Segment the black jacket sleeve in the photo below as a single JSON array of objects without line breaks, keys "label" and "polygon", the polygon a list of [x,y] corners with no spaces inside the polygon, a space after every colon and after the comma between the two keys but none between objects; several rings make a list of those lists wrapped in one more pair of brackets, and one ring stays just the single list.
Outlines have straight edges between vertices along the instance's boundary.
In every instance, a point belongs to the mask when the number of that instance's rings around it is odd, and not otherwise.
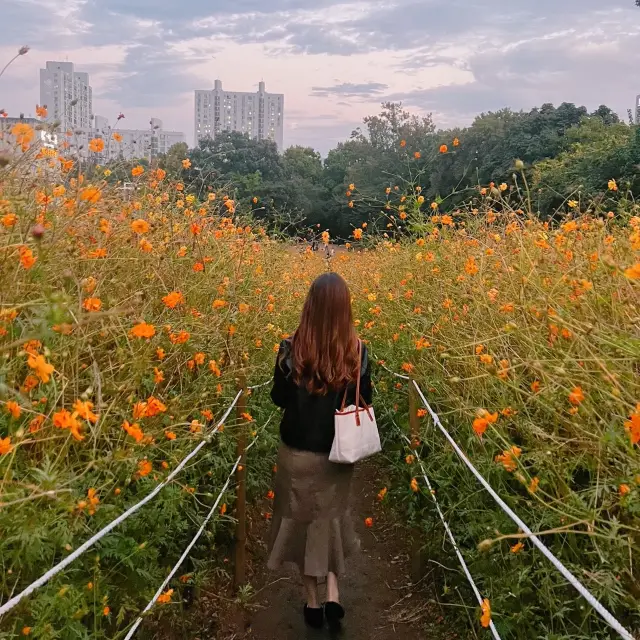
[{"label": "black jacket sleeve", "polygon": [[369,405],[371,405],[373,401],[371,375],[371,370],[368,355],[368,351],[366,345],[363,344],[363,350],[361,366],[360,393],[364,401]]},{"label": "black jacket sleeve", "polygon": [[293,397],[291,386],[290,373],[287,362],[289,353],[288,344],[284,341],[280,344],[280,348],[276,360],[274,372],[274,380],[271,392],[271,398],[275,405],[282,408],[286,408]]}]

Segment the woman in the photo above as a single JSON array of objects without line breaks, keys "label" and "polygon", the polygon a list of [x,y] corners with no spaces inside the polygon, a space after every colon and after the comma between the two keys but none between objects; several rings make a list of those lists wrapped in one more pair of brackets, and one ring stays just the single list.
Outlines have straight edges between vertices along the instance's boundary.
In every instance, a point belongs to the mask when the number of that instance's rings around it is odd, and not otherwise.
[{"label": "woman", "polygon": [[[278,569],[283,562],[293,562],[299,566],[307,596],[304,612],[305,621],[311,627],[322,628],[325,616],[331,628],[338,628],[345,612],[339,602],[338,576],[344,573],[346,558],[360,547],[350,515],[350,492],[354,466],[330,463],[329,456],[334,437],[334,416],[344,400],[347,406],[356,404],[356,381],[359,374],[361,396],[368,405],[373,400],[366,347],[359,340],[354,328],[350,293],[344,280],[336,273],[325,273],[313,282],[304,305],[299,326],[292,338],[281,343],[276,363],[271,397],[275,404],[285,410],[280,427],[281,440],[276,481],[274,511],[270,545],[269,569]],[[318,594],[318,578],[326,578],[326,604],[322,606]]]}]

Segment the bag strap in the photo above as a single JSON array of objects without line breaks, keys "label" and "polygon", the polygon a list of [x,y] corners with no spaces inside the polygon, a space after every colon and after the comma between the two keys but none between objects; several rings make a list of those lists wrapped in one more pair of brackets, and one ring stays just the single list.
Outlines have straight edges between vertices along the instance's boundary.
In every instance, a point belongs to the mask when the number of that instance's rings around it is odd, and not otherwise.
[{"label": "bag strap", "polygon": [[[361,367],[362,347],[362,343],[360,339],[358,339],[358,361],[357,370],[356,393],[356,413],[357,419],[359,419],[357,413],[360,396],[360,387]],[[347,385],[344,392],[342,401],[340,411],[344,411],[346,405],[346,401],[348,390],[348,385]]]}]

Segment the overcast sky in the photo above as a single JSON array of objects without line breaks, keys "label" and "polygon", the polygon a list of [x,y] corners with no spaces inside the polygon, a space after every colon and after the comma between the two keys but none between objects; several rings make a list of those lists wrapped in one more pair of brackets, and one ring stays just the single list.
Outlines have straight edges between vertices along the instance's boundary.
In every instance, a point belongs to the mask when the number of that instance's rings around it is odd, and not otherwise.
[{"label": "overcast sky", "polygon": [[48,60],[68,60],[91,75],[95,113],[113,120],[121,110],[127,127],[146,127],[151,116],[163,119],[165,128],[186,132],[188,143],[193,143],[193,90],[212,88],[217,77],[228,90],[255,91],[263,78],[268,91],[285,93],[285,144],[311,145],[325,154],[385,100],[400,100],[413,112],[433,112],[438,127],[469,124],[479,112],[505,107],[528,108],[547,102],[571,101],[592,109],[605,102],[624,117],[640,90],[640,10],[632,0],[437,0],[345,1],[333,0],[3,0],[0,33],[0,68],[23,43],[32,47],[28,55],[18,59],[0,81],[0,106],[12,115],[32,113],[39,98],[39,69]]}]

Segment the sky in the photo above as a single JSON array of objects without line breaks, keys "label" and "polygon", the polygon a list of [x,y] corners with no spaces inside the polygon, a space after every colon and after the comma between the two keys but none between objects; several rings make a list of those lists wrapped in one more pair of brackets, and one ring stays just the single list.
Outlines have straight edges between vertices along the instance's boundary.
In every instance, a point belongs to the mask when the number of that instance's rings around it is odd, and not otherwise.
[{"label": "sky", "polygon": [[184,131],[190,145],[193,141],[194,89],[212,89],[216,78],[230,91],[256,91],[259,80],[265,80],[267,91],[285,94],[285,146],[299,144],[316,148],[323,154],[349,136],[365,116],[378,113],[383,101],[401,101],[407,109],[418,114],[432,113],[438,129],[470,124],[477,114],[502,108],[527,109],[546,103],[573,102],[594,109],[605,103],[625,118],[640,91],[640,10],[632,0],[395,0],[386,2],[353,0],[22,0],[3,0],[0,36],[0,68],[25,44],[32,49],[13,63],[0,80],[0,106],[13,115],[32,114],[39,99],[39,70],[47,60],[67,60],[90,75],[95,113],[112,121],[123,111],[127,128],[146,128],[151,117],[163,119],[165,129]]}]

